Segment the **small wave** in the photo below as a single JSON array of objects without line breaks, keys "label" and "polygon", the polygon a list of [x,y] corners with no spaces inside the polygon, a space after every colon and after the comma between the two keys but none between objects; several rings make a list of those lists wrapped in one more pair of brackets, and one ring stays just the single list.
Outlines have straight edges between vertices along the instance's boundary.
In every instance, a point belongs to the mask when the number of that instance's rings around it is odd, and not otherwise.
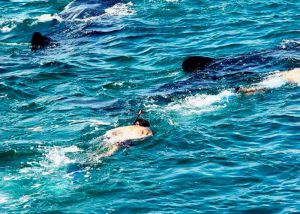
[{"label": "small wave", "polygon": [[132,2],[129,2],[125,4],[123,3],[118,3],[113,6],[109,8],[105,9],[105,14],[103,15],[118,16],[125,16],[134,15],[136,13],[135,10],[134,10],[130,8],[133,4]]},{"label": "small wave", "polygon": [[30,46],[30,43],[14,43],[0,42],[0,46]]},{"label": "small wave", "polygon": [[102,87],[106,89],[125,89],[125,88],[127,89],[132,88],[133,84],[132,82],[120,81],[116,81],[118,82],[111,82],[103,84]]},{"label": "small wave", "polygon": [[38,127],[34,127],[28,128],[29,131],[36,132],[42,132],[45,130],[40,126],[36,126]]},{"label": "small wave", "polygon": [[34,97],[32,93],[21,90],[7,85],[7,84],[1,82],[0,85],[0,91],[1,95],[2,93],[6,95],[6,98],[12,99],[23,98],[32,98]]},{"label": "small wave", "polygon": [[233,91],[225,90],[220,93],[216,95],[211,95],[203,94],[193,95],[185,98],[179,101],[174,102],[167,105],[166,109],[170,111],[175,111],[185,115],[196,114],[200,114],[217,110],[226,107],[226,103],[230,102],[229,101],[229,97],[233,96],[234,95]]},{"label": "small wave", "polygon": [[4,203],[8,202],[9,199],[8,196],[5,195],[0,193],[0,204],[4,204]]},{"label": "small wave", "polygon": [[72,124],[83,123],[89,123],[90,125],[90,127],[95,127],[101,125],[110,125],[110,123],[109,122],[105,122],[94,119],[88,119],[86,120],[70,120],[68,121]]},{"label": "small wave", "polygon": [[26,195],[24,195],[20,197],[19,200],[21,203],[25,203],[29,201],[30,200],[30,196]]},{"label": "small wave", "polygon": [[23,15],[18,15],[18,16],[13,18],[4,20],[1,23],[0,21],[0,25],[3,25],[0,28],[0,32],[4,33],[8,33],[10,32],[19,26],[19,24],[23,24],[26,19]]},{"label": "small wave", "polygon": [[12,30],[16,28],[16,25],[10,25],[12,26],[5,25],[7,26],[4,26],[1,28],[0,29],[1,32],[4,33],[8,33],[12,31]]},{"label": "small wave", "polygon": [[31,186],[33,188],[37,188],[43,185],[39,183],[37,183]]},{"label": "small wave", "polygon": [[2,95],[0,95],[0,99],[4,99],[7,98],[8,95],[6,94]]},{"label": "small wave", "polygon": [[24,17],[15,18],[10,20],[4,21],[1,23],[0,24],[4,26],[0,27],[0,32],[4,33],[8,33],[17,28],[19,24],[25,24],[30,22],[29,26],[30,25],[34,25],[34,24],[47,22],[55,20],[59,22],[61,22],[64,20],[57,14],[52,15],[50,14],[45,14],[41,15],[32,19],[27,19]]},{"label": "small wave", "polygon": [[[39,64],[42,67],[52,67],[54,66],[59,67],[63,69],[76,68],[76,66],[71,64],[66,63],[66,62],[47,60],[41,60]],[[59,71],[61,72],[57,72],[60,73],[67,74],[71,74],[71,72],[63,71],[65,72]],[[71,75],[70,75],[68,76],[73,76]],[[73,75],[74,77],[74,74]]]},{"label": "small wave", "polygon": [[[118,3],[111,7],[104,9],[105,13],[101,15],[82,19],[82,21],[88,22],[91,21],[103,18],[109,16],[120,16],[118,17],[134,15],[136,12],[132,9],[129,7],[133,5],[132,2],[128,2],[127,4],[122,3]],[[78,19],[75,20],[78,21]]]},{"label": "small wave", "polygon": [[44,14],[36,18],[37,20],[37,22],[48,22],[54,20],[61,22],[62,20],[62,19],[59,15],[55,14],[54,15],[48,14]]}]

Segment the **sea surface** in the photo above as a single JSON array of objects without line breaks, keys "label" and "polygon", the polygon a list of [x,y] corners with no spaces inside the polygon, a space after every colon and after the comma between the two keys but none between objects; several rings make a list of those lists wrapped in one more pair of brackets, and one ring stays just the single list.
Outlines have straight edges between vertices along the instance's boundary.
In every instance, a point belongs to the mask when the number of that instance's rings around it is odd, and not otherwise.
[{"label": "sea surface", "polygon": [[[300,88],[296,85],[288,85],[252,95],[233,94],[233,87],[254,84],[273,71],[291,69],[300,66],[300,0],[271,0],[267,1],[249,0],[133,0],[129,1],[85,0],[0,0],[0,213],[235,213],[300,213]],[[143,117],[150,121],[155,136],[120,150],[114,155],[94,164],[90,157],[97,156],[102,143],[99,139],[107,130],[132,123],[139,109],[144,109]],[[192,55],[202,55],[218,58],[216,65],[201,72],[185,73],[181,68],[182,61]],[[33,53],[30,49],[31,34],[37,31],[54,39],[57,45]]]}]

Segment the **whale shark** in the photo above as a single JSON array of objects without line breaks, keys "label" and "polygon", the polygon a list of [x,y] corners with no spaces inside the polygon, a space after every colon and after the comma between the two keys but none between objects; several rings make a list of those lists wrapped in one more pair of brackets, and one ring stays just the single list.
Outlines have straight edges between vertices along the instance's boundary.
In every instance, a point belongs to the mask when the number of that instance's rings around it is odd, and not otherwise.
[{"label": "whale shark", "polygon": [[64,10],[59,14],[60,17],[66,20],[86,19],[87,18],[99,16],[105,13],[105,9],[111,7],[116,4],[122,2],[122,0],[74,0],[66,6]]},{"label": "whale shark", "polygon": [[[123,3],[123,0],[74,0],[66,5],[64,9],[58,15],[58,17],[66,22],[68,22],[84,20],[95,17],[99,17],[104,14],[106,9],[114,6],[119,3]],[[31,45],[31,50],[34,51],[48,47],[52,45],[56,46],[58,42],[54,40],[48,35],[44,35],[40,32],[35,32],[32,34]],[[73,22],[70,27],[70,25],[63,25],[67,28],[73,28],[77,31],[81,29],[78,23],[74,23],[79,26],[75,27]],[[86,23],[85,22],[84,27],[90,24]]]},{"label": "whale shark", "polygon": [[247,84],[261,80],[261,77],[275,70],[289,70],[300,66],[299,53],[300,44],[298,42],[288,41],[281,45],[270,49],[260,50],[242,54],[222,57],[217,57],[210,55],[184,56],[181,63],[182,71],[187,74],[183,78],[173,82],[158,86],[151,91],[152,97],[153,99],[166,104],[181,96],[186,96],[187,93],[214,93],[217,91],[227,88],[235,89],[239,85]]}]

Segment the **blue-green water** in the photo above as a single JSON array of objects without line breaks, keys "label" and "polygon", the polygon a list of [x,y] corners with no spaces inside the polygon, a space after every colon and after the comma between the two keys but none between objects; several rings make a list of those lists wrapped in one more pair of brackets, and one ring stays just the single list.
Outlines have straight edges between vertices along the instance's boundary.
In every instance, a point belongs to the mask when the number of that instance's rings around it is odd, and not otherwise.
[{"label": "blue-green water", "polygon": [[[300,66],[300,4],[299,0],[243,1],[149,0],[125,2],[114,5],[103,5],[81,14],[73,7],[65,7],[72,1],[10,0],[0,0],[0,32],[0,213],[37,213],[41,212],[84,213],[167,213],[225,212],[282,213],[300,212],[300,133],[300,89],[295,86],[288,86],[249,96],[234,95],[230,91],[235,85],[248,85],[260,80],[266,73]],[[113,156],[86,167],[78,165],[86,162],[102,143],[94,140],[113,127],[130,124],[139,109],[145,109],[144,117],[150,121],[154,137],[132,147],[122,149]],[[203,73],[186,74],[181,69],[181,62],[190,55],[205,55],[222,58],[214,69],[208,69]],[[30,51],[29,42],[34,31],[39,31],[56,40],[59,46],[35,52]],[[89,1],[75,0],[78,5],[84,7]]]}]

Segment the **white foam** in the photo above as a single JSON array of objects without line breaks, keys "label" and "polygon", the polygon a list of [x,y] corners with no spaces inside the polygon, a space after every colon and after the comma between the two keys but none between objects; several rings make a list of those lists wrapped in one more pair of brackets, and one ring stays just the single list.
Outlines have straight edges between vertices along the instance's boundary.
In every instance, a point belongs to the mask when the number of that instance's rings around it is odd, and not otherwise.
[{"label": "white foam", "polygon": [[36,132],[43,132],[44,131],[42,127],[40,126],[36,126],[38,127],[34,127],[28,128],[29,131]]},{"label": "white foam", "polygon": [[3,181],[8,181],[13,179],[13,177],[5,176],[3,177]]},{"label": "white foam", "polygon": [[110,123],[108,122],[106,122],[94,119],[88,119],[86,120],[70,120],[68,121],[72,124],[83,123],[89,123],[90,125],[90,127],[94,127],[102,125],[110,125]]},{"label": "white foam", "polygon": [[120,86],[120,87],[124,85],[124,82],[114,82],[113,85],[116,86]]},{"label": "white foam", "polygon": [[39,183],[38,183],[31,186],[33,188],[37,188],[43,185]]},{"label": "white foam", "polygon": [[135,13],[135,11],[134,10],[130,8],[133,4],[132,2],[127,2],[129,3],[118,3],[109,8],[105,9],[105,13],[106,15],[115,16],[125,16],[134,15]]},{"label": "white foam", "polygon": [[[19,170],[19,173],[26,174],[28,175],[26,176],[41,176],[48,175],[53,173],[57,173],[57,169],[61,167],[65,166],[71,163],[75,163],[77,159],[72,159],[68,157],[67,158],[67,153],[75,153],[81,151],[78,147],[73,145],[74,146],[64,147],[59,147],[57,146],[46,149],[46,153],[43,159],[39,161],[35,162],[27,162],[28,166],[23,168]],[[45,147],[41,147],[40,150],[45,151]],[[34,186],[35,188],[39,186]]]},{"label": "white foam", "polygon": [[66,165],[70,163],[75,163],[75,160],[73,160],[69,159],[66,155],[66,153],[73,153],[78,152],[81,150],[76,146],[72,146],[68,147],[55,147],[51,149],[50,150],[45,156],[46,158],[46,162],[42,164],[43,166],[50,167],[60,167],[64,165]]},{"label": "white foam", "polygon": [[29,43],[12,43],[0,42],[0,45],[9,46],[28,46],[31,44]]},{"label": "white foam", "polygon": [[284,85],[288,83],[287,79],[283,77],[281,77],[279,73],[272,75],[269,77],[265,79],[261,82],[257,84],[257,87],[260,87],[270,89],[282,87]]},{"label": "white foam", "polygon": [[91,127],[95,127],[101,125],[110,125],[110,123],[109,122],[105,122],[93,119],[90,119],[89,122],[91,123],[90,126]]},{"label": "white foam", "polygon": [[11,32],[15,27],[16,29],[16,25],[12,25],[10,26],[3,26],[1,29],[0,27],[0,31],[3,33],[6,33]]},{"label": "white foam", "polygon": [[0,204],[2,204],[6,203],[9,199],[6,195],[0,193]]},{"label": "white foam", "polygon": [[216,95],[200,94],[189,96],[181,100],[171,103],[165,108],[170,111],[175,111],[186,115],[195,114],[199,114],[208,112],[220,109],[220,108],[224,108],[229,101],[230,100],[228,100],[230,96],[234,95],[234,93],[228,90],[225,90],[220,93]]},{"label": "white foam", "polygon": [[62,21],[62,19],[59,15],[55,14],[54,15],[48,14],[44,14],[42,15],[38,17],[37,16],[37,21],[40,22],[48,22],[54,20],[56,20],[60,22]]},{"label": "white foam", "polygon": [[26,195],[25,195],[21,197],[20,196],[19,200],[21,203],[25,203],[29,201],[30,200],[30,196]]},{"label": "white foam", "polygon": [[32,170],[28,167],[26,167],[21,169],[20,168],[19,173],[24,173],[22,174],[27,173],[28,173]]},{"label": "white foam", "polygon": [[[131,8],[130,7],[134,4],[131,2],[127,2],[129,3],[118,3],[114,5],[111,7],[105,9],[103,14],[96,16],[88,17],[84,18],[80,18],[76,17],[83,11],[83,8],[79,7],[80,8],[72,8],[72,3],[68,4],[64,9],[62,13],[62,14],[67,13],[65,14],[70,14],[65,19],[69,21],[77,21],[82,22],[80,21],[87,22],[92,21],[107,17],[108,16],[128,16],[133,15],[137,12]],[[72,12],[71,13],[67,11],[71,11],[72,9]]]}]

